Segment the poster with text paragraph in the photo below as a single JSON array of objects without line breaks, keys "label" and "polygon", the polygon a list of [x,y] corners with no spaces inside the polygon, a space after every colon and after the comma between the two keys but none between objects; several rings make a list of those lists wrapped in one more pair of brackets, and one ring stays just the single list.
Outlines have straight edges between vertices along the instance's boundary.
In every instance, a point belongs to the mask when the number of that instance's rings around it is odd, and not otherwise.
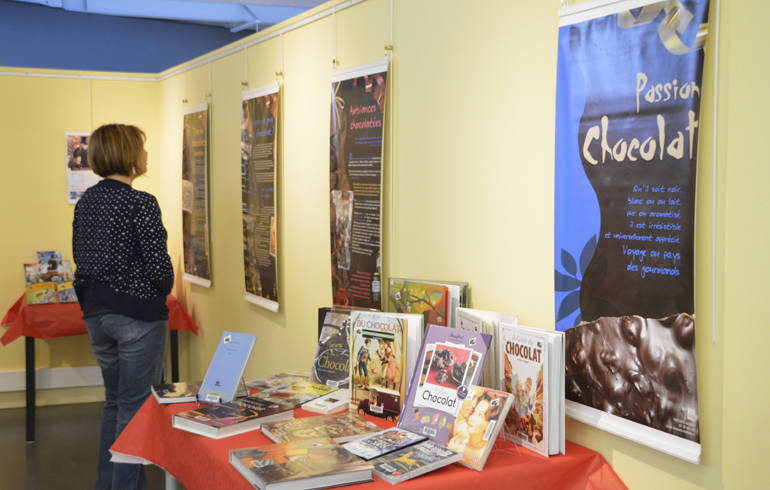
[{"label": "poster with text paragraph", "polygon": [[331,90],[330,161],[330,228],[333,304],[381,309],[381,236],[382,168],[387,72],[387,62],[383,61],[334,73]]},{"label": "poster with text paragraph", "polygon": [[567,415],[695,463],[700,458],[700,430],[695,349],[694,267],[695,184],[704,52],[708,18],[708,0],[673,0],[630,9],[624,1],[597,10],[565,9],[561,19],[558,54],[555,171],[555,298],[556,329],[566,331],[566,389]]},{"label": "poster with text paragraph", "polygon": [[246,300],[272,311],[278,311],[277,256],[276,182],[276,145],[278,138],[279,91],[277,83],[270,86],[242,92],[241,156],[241,179],[244,265]]},{"label": "poster with text paragraph", "polygon": [[185,108],[184,115],[183,138],[182,177],[183,246],[184,252],[184,280],[205,287],[211,287],[210,249],[208,203],[208,153],[209,133],[208,104],[204,104]]}]

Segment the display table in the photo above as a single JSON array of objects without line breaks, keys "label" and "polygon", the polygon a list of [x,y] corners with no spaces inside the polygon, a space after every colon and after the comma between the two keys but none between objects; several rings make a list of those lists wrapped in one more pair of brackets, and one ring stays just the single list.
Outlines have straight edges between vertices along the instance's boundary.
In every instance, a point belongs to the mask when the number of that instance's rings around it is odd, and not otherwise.
[{"label": "display table", "polygon": [[[82,317],[82,312],[78,303],[72,303],[41,305],[27,305],[26,295],[22,294],[6,313],[0,324],[8,326],[0,341],[4,346],[22,336],[25,336],[26,394],[26,442],[34,441],[35,427],[34,423],[35,397],[35,361],[34,338],[44,339],[84,334],[88,333]],[[178,381],[178,330],[189,330],[197,335],[198,327],[185,310],[179,301],[173,295],[169,295],[166,300],[169,312],[170,347],[171,355],[172,381]]]},{"label": "display table", "polygon": [[[272,443],[257,430],[217,440],[172,428],[172,414],[195,408],[195,403],[161,405],[151,396],[132,419],[111,448],[113,461],[152,464],[158,465],[184,485],[189,490],[246,490],[255,488],[229,464],[228,450]],[[562,488],[621,489],[627,488],[599,453],[567,441],[567,454],[546,458],[499,438],[482,472],[454,464],[429,474],[398,484],[399,489],[413,488],[443,490],[450,488]],[[379,479],[372,482],[349,486],[344,488],[391,489],[391,485]],[[380,419],[366,417],[384,428],[395,425]],[[315,415],[297,408],[295,418]]]}]

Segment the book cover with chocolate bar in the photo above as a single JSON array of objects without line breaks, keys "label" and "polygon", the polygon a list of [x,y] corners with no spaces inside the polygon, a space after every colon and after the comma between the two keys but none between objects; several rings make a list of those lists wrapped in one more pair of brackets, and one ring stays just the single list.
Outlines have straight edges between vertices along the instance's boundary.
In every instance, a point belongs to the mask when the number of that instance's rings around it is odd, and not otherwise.
[{"label": "book cover with chocolate bar", "polygon": [[374,466],[373,471],[375,475],[391,484],[396,484],[436,470],[460,460],[463,455],[428,440],[387,454],[370,461]]},{"label": "book cover with chocolate bar", "polygon": [[351,395],[349,410],[355,413],[371,415],[395,421],[400,414],[405,392],[405,372],[407,368],[406,355],[410,317],[422,318],[418,315],[406,315],[369,312],[357,312],[352,316],[351,347],[350,391]]},{"label": "book cover with chocolate bar", "polygon": [[503,368],[501,388],[506,392],[513,395],[513,404],[505,419],[503,437],[533,450],[545,456],[549,456],[548,439],[549,424],[545,422],[549,415],[550,402],[546,385],[550,380],[547,340],[544,336],[512,327],[502,326],[501,331],[500,345]]},{"label": "book cover with chocolate bar", "polygon": [[349,339],[351,319],[349,311],[326,311],[323,315],[323,319],[318,341],[318,346],[314,360],[312,370],[311,380],[316,383],[324,384],[334,387],[344,387],[349,385],[350,356]]},{"label": "book cover with chocolate bar", "polygon": [[566,394],[572,416],[615,433],[692,462],[698,462],[701,454],[695,359],[694,275],[696,183],[700,104],[709,0],[670,3],[658,2],[631,11],[618,6],[563,16],[559,31],[555,168],[555,328],[566,333]]},{"label": "book cover with chocolate bar", "polygon": [[265,436],[277,443],[287,442],[298,439],[327,438],[331,439],[338,443],[354,440],[382,430],[379,426],[356,414],[345,412],[336,414],[299,418],[263,424],[261,430]]},{"label": "book cover with chocolate bar", "polygon": [[370,481],[372,466],[366,462],[346,451],[329,439],[307,439],[278,444],[271,444],[247,448],[229,450],[229,460],[233,467],[252,484],[263,490],[274,486],[282,488],[321,488]]},{"label": "book cover with chocolate bar", "polygon": [[418,356],[418,362],[413,370],[405,403],[399,422],[399,427],[428,437],[439,444],[445,445],[451,434],[453,423],[459,413],[462,403],[469,395],[471,386],[477,384],[481,377],[491,341],[490,335],[479,332],[472,332],[433,325],[429,325]]}]

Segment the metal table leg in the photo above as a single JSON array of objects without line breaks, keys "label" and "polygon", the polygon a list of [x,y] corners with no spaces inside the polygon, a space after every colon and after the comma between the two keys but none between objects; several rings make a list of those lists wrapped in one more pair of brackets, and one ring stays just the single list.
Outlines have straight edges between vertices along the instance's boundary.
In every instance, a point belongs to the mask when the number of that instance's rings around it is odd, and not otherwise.
[{"label": "metal table leg", "polygon": [[35,442],[35,352],[34,337],[25,337],[26,371],[26,442]]}]

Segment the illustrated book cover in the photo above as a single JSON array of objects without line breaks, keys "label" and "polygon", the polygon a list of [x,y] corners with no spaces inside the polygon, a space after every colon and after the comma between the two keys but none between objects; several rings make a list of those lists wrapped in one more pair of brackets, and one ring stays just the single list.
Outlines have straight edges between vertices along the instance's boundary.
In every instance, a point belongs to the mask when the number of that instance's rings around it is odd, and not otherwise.
[{"label": "illustrated book cover", "polygon": [[201,385],[201,381],[195,382],[182,382],[155,384],[151,386],[151,391],[159,404],[183,403],[196,401],[198,392]]},{"label": "illustrated book cover", "polygon": [[463,402],[459,414],[451,428],[451,436],[444,446],[461,454],[462,458],[458,463],[481,472],[498,436],[503,426],[504,419],[514,399],[510,394],[480,386],[471,386],[468,395]]},{"label": "illustrated book cover", "polygon": [[430,441],[426,440],[417,444],[395,451],[370,461],[373,466],[373,474],[391,484],[396,484],[425,474],[461,460],[461,454]]},{"label": "illustrated book cover", "polygon": [[372,466],[359,458],[346,451],[329,439],[304,439],[278,444],[271,444],[247,448],[230,450],[229,455],[230,463],[249,482],[261,490],[268,490],[280,488],[302,489],[321,488],[371,481]]},{"label": "illustrated book cover", "polygon": [[[317,349],[312,368],[311,380],[316,383],[325,384],[334,387],[345,387],[349,385],[350,354],[349,342],[351,315],[349,311],[335,311],[323,307],[323,318],[320,330]],[[319,310],[319,321],[322,314]]]},{"label": "illustrated book cover", "polygon": [[250,334],[225,331],[223,332],[207,371],[198,394],[198,399],[203,402],[216,403],[224,403],[233,399],[241,383],[244,371],[251,355],[256,339],[254,335]]},{"label": "illustrated book cover", "polygon": [[484,333],[459,330],[429,324],[419,354],[419,360],[412,373],[407,396],[398,426],[403,429],[426,436],[439,444],[445,445],[451,435],[453,424],[463,402],[469,395],[471,386],[476,384],[480,378],[491,341],[490,336]]},{"label": "illustrated book cover", "polygon": [[261,391],[252,396],[279,403],[286,403],[291,404],[296,407],[320,397],[337,391],[337,388],[322,384],[314,383],[306,379],[302,381],[298,381],[286,386],[282,386]]},{"label": "illustrated book cover", "polygon": [[450,324],[448,315],[450,299],[448,286],[434,283],[407,279],[391,278],[389,282],[389,311],[394,312],[422,314],[424,319],[424,325],[431,324],[446,326]]},{"label": "illustrated book cover", "polygon": [[276,443],[288,442],[297,439],[328,438],[337,443],[342,443],[363,437],[382,430],[379,426],[358,415],[347,412],[337,414],[298,418],[282,421],[267,423],[262,425],[261,430],[264,435]]},{"label": "illustrated book cover", "polygon": [[228,403],[207,405],[191,410],[174,414],[172,421],[173,427],[215,439],[231,436],[259,428],[262,423],[288,419],[293,417],[293,406],[289,405],[269,402],[261,399],[247,397]]},{"label": "illustrated book cover", "polygon": [[57,299],[55,283],[50,281],[31,284],[25,287],[25,291],[27,302],[30,305],[55,304]]},{"label": "illustrated book cover", "polygon": [[425,440],[428,437],[396,427],[395,427],[343,444],[343,448],[361,458],[365,460],[370,460]]},{"label": "illustrated book cover", "polygon": [[351,392],[349,410],[354,413],[371,415],[396,421],[400,413],[405,393],[405,382],[406,376],[409,323],[412,323],[412,330],[421,329],[421,315],[390,314],[367,312],[357,312],[352,315],[350,349],[350,388]]},{"label": "illustrated book cover", "polygon": [[57,299],[59,303],[74,303],[78,302],[75,290],[72,281],[67,281],[56,284],[56,289]]},{"label": "illustrated book cover", "polygon": [[503,437],[526,447],[545,456],[564,452],[564,354],[563,332],[543,330],[525,327],[503,325],[501,329],[500,348],[500,357],[503,361],[500,385],[502,390],[511,394],[513,398],[512,407],[505,419]]}]

